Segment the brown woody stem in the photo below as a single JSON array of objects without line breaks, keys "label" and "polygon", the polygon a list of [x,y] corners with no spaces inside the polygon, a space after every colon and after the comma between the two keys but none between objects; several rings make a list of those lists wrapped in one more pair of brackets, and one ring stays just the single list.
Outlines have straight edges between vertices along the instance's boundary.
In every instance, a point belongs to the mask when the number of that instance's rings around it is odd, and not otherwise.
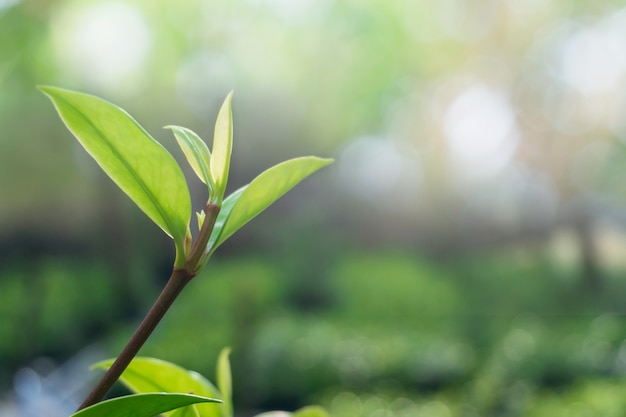
[{"label": "brown woody stem", "polygon": [[118,379],[139,351],[187,283],[196,275],[208,241],[213,229],[220,207],[210,204],[206,208],[206,216],[205,221],[188,256],[183,269],[174,269],[167,283],[159,296],[127,344],[99,382],[79,407],[78,410],[88,407],[102,400]]},{"label": "brown woody stem", "polygon": [[195,241],[185,264],[185,269],[193,273],[197,272],[201,265],[203,256],[208,242],[211,235],[221,207],[210,203],[205,206],[206,217]]},{"label": "brown woody stem", "polygon": [[167,282],[160,295],[139,326],[127,344],[103,377],[79,407],[78,410],[82,409],[101,401],[115,383],[146,341],[171,305],[176,298],[185,286],[194,276],[183,269],[175,269]]}]

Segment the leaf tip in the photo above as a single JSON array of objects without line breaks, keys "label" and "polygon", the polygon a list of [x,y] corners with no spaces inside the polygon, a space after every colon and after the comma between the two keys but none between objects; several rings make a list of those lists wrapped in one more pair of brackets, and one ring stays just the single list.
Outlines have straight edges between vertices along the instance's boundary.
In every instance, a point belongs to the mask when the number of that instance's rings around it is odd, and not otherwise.
[{"label": "leaf tip", "polygon": [[51,97],[52,90],[53,91],[59,89],[56,87],[51,86],[47,85],[37,85],[36,87],[40,92],[49,97]]},{"label": "leaf tip", "polygon": [[163,125],[163,129],[168,130],[174,131],[182,129],[185,129],[182,127],[177,125],[173,125],[172,124],[164,126]]},{"label": "leaf tip", "polygon": [[37,85],[36,88],[41,92],[51,98],[53,97],[55,93],[59,94],[60,93],[76,93],[76,92],[58,87],[50,85]]}]

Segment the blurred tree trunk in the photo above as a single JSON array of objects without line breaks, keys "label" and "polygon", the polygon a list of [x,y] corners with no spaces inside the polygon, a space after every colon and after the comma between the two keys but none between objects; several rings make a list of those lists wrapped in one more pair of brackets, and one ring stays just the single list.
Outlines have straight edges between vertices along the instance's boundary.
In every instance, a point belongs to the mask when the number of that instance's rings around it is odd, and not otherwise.
[{"label": "blurred tree trunk", "polygon": [[593,215],[587,211],[589,210],[579,209],[573,219],[573,228],[577,237],[580,250],[581,273],[584,285],[589,289],[595,292],[600,291],[603,287],[603,282],[597,247],[594,237],[594,222]]}]

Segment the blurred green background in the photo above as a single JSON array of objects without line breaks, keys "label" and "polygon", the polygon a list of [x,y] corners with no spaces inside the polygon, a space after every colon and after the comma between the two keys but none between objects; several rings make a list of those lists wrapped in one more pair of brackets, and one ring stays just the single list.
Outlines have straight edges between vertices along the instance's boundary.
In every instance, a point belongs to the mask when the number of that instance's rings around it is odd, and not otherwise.
[{"label": "blurred green background", "polygon": [[[242,416],[261,409],[292,409],[317,401],[338,417],[432,416],[620,416],[626,414],[626,185],[626,10],[622,1],[460,0],[271,0],[191,1],[0,0],[0,392],[11,390],[14,374],[43,356],[59,365],[87,346],[99,345],[105,356],[115,356],[170,274],[174,246],[105,176],[71,136],[36,85],[49,84],[96,94],[123,107],[180,160],[182,156],[165,124],[183,125],[209,140],[219,104],[234,89],[235,140],[230,189],[238,188],[264,169],[287,158],[309,154],[337,158],[334,165],[313,176],[221,247],[207,270],[186,289],[142,353],[173,361],[212,377],[218,351],[232,345],[236,403]],[[203,205],[203,187],[186,168],[195,206]]]}]

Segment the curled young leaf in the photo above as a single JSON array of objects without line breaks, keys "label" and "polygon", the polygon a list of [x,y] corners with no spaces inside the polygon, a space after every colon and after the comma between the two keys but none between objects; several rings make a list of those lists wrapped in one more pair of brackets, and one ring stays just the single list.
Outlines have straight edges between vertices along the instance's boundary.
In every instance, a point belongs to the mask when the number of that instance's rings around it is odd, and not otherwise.
[{"label": "curled young leaf", "polygon": [[210,194],[213,188],[213,182],[210,169],[211,154],[205,142],[195,133],[189,129],[177,126],[166,126],[165,128],[172,130],[177,141],[192,168],[201,181],[208,185],[209,189]]},{"label": "curled young leaf", "polygon": [[232,151],[233,135],[232,108],[232,100],[233,92],[230,92],[226,98],[219,111],[215,125],[214,136],[210,169],[215,186],[212,204],[221,205],[226,188]]}]

